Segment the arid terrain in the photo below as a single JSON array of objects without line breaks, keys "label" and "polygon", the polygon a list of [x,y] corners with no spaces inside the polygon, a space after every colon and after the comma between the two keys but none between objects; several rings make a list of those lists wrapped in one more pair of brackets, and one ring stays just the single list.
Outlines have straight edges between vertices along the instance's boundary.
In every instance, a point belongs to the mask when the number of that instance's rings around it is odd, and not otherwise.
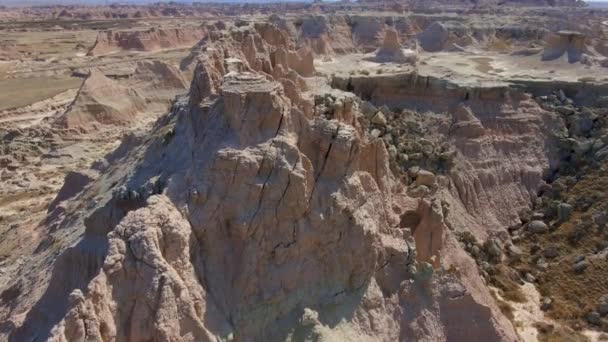
[{"label": "arid terrain", "polygon": [[369,2],[106,5],[0,7],[0,341],[552,341],[608,341],[608,8],[590,7],[577,0],[414,0]]}]

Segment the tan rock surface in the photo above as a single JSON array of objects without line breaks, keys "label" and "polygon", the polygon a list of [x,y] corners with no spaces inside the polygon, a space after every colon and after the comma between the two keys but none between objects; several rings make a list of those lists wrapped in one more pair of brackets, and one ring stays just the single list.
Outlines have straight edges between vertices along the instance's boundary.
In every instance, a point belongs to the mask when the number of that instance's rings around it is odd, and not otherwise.
[{"label": "tan rock surface", "polygon": [[136,115],[145,109],[145,101],[135,90],[123,87],[105,76],[97,70],[92,70],[81,86],[74,101],[68,108],[64,114],[57,120],[57,124],[66,128],[74,128],[78,127],[87,128],[91,128],[99,124],[116,124],[125,123],[135,119]]},{"label": "tan rock surface", "polygon": [[[581,327],[588,336],[598,336],[606,317],[596,309],[604,287],[605,244],[602,187],[606,153],[606,81],[602,74],[605,36],[595,29],[604,18],[592,9],[539,7],[544,1],[503,2],[438,2],[210,5],[175,4],[50,7],[0,11],[12,19],[1,24],[0,46],[15,46],[19,55],[0,65],[0,91],[23,83],[34,100],[0,111],[0,175],[0,340],[219,341],[227,340],[302,341],[516,341],[552,337],[562,330],[580,338],[569,326]],[[542,61],[542,36],[567,26],[588,38],[560,40],[546,49],[562,53],[555,59]],[[80,90],[46,89],[88,75]],[[521,282],[551,294],[551,298],[528,298]],[[101,30],[98,40],[91,57],[84,53]],[[563,63],[572,50],[581,63]],[[574,292],[586,307],[572,309]],[[1,91],[2,101],[13,100]]]},{"label": "tan rock surface", "polygon": [[[364,339],[391,339],[401,335],[422,340],[434,340],[439,336],[460,339],[469,336],[454,319],[463,308],[480,316],[471,316],[478,326],[476,335],[494,340],[513,334],[491,319],[491,311],[481,306],[471,297],[455,293],[447,297],[444,293],[451,286],[461,289],[457,278],[430,281],[432,269],[421,263],[413,284],[399,290],[400,285],[408,277],[407,266],[413,256],[407,241],[401,240],[406,228],[397,228],[398,217],[385,203],[392,195],[394,182],[389,171],[382,177],[377,168],[388,168],[388,156],[383,147],[376,149],[349,124],[321,118],[308,119],[291,109],[280,85],[255,74],[241,73],[227,76],[204,124],[186,106],[176,112],[175,135],[167,145],[146,158],[145,164],[166,164],[169,157],[177,168],[165,177],[163,195],[149,197],[144,205],[145,193],[135,196],[119,191],[108,205],[139,203],[142,207],[126,215],[109,235],[109,253],[100,274],[93,279],[85,293],[73,292],[69,311],[53,330],[53,340],[70,340],[86,334],[108,339],[138,339],[153,335],[179,339],[208,340],[222,336],[280,338],[286,334],[307,334],[307,327],[314,327],[312,334],[341,336],[344,332],[328,330],[322,326],[343,316],[342,310],[362,313],[376,306],[383,329],[362,317],[344,324],[358,330]],[[434,203],[422,202],[418,208],[422,218],[415,237],[419,260],[429,260],[442,248],[441,239],[430,254],[424,247],[424,231],[431,228],[444,235],[443,215]],[[325,318],[318,322],[298,319],[302,307],[316,308]],[[443,301],[436,309],[424,303],[424,288],[432,289],[427,301]],[[398,313],[399,301],[405,301],[408,313]],[[149,171],[141,169],[131,178],[134,182]],[[123,313],[110,303],[122,303],[121,307],[133,307]],[[425,320],[413,319],[419,309]],[[160,151],[179,147],[179,153]],[[388,322],[396,313],[398,324]]]},{"label": "tan rock surface", "polygon": [[579,62],[586,51],[585,37],[581,32],[565,31],[560,31],[556,33],[548,36],[545,48],[542,55],[542,60],[551,60],[558,59],[564,56],[569,63]]},{"label": "tan rock surface", "polygon": [[166,49],[185,47],[190,47],[200,40],[206,34],[204,29],[193,27],[185,27],[172,29],[153,28],[146,31],[138,31],[116,32],[108,31],[99,33],[95,42],[87,54],[90,56],[94,56],[112,53],[122,50],[151,51]]},{"label": "tan rock surface", "polygon": [[408,50],[408,53],[406,54],[399,41],[398,33],[392,29],[387,29],[384,34],[384,39],[381,47],[376,51],[375,60],[380,63],[392,62],[397,63],[403,63],[416,64],[418,58],[416,50]]}]

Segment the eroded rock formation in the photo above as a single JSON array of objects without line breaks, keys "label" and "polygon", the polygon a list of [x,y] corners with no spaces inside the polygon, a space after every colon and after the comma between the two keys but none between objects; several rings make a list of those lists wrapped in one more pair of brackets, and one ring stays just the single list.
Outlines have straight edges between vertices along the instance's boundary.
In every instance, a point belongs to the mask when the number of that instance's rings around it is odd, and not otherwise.
[{"label": "eroded rock formation", "polygon": [[407,50],[407,55],[400,43],[398,35],[396,31],[392,29],[389,29],[385,31],[384,39],[381,47],[376,52],[375,61],[382,63],[388,62],[401,63],[416,64],[418,56],[416,50]]},{"label": "eroded rock formation", "polygon": [[[581,161],[601,179],[606,150],[604,85],[594,64],[541,63],[539,43],[545,28],[511,25],[499,8],[480,1],[451,9],[426,7],[422,13],[406,13],[402,4],[297,4],[306,14],[260,16],[261,6],[226,7],[212,15],[256,13],[207,23],[195,28],[202,38],[194,45],[187,36],[154,30],[101,36],[93,55],[134,49],[146,52],[74,57],[73,62],[94,61],[101,69],[93,69],[73,100],[54,108],[50,129],[14,129],[1,132],[0,178],[9,188],[0,206],[23,196],[47,195],[51,205],[37,204],[43,213],[21,224],[17,205],[0,222],[10,222],[0,236],[0,315],[4,320],[0,334],[14,341],[141,340],[220,341],[229,340],[444,341],[518,341],[542,320],[520,323],[511,313],[510,301],[523,300],[517,290],[538,285],[556,293],[554,307],[567,307],[569,294],[544,282],[574,271],[578,284],[588,280],[603,289],[602,277],[587,272],[601,269],[606,255],[587,251],[573,263],[565,259],[547,265],[544,258],[557,258],[561,250],[536,246],[539,240],[566,248],[570,238],[605,248],[605,237],[589,233],[607,223],[604,207],[570,186],[581,180],[575,170]],[[603,55],[603,40],[592,34],[586,42],[568,38],[550,46],[561,55]],[[579,308],[575,317],[598,327],[607,320],[604,296],[577,292],[591,310]],[[14,62],[23,69],[4,69],[11,78],[38,62],[50,74],[63,69],[41,58],[34,63]],[[46,162],[57,163],[64,184],[46,176]],[[557,27],[565,23],[554,18],[559,11],[531,8]],[[30,191],[31,177],[57,186],[41,192]],[[189,6],[160,6],[164,15],[181,16]],[[391,13],[337,14],[338,10],[363,8]],[[514,61],[530,65],[528,78],[513,71]],[[66,168],[80,152],[91,157]],[[469,18],[478,15],[498,20],[491,24]],[[555,229],[563,223],[574,229],[567,235]],[[90,66],[69,69],[81,77]],[[543,297],[541,310],[549,310],[552,301]],[[191,45],[192,49],[148,52]],[[78,18],[67,8],[60,17]],[[569,187],[570,194],[561,197],[555,194]],[[28,162],[39,167],[19,171]],[[514,46],[527,52],[509,54]],[[10,193],[19,186],[27,192]]]},{"label": "eroded rock formation", "polygon": [[172,29],[154,28],[145,31],[132,31],[118,32],[108,31],[99,33],[94,44],[88,52],[88,55],[93,56],[101,55],[124,50],[149,51],[154,51],[164,49],[184,47],[190,47],[200,40],[206,34],[204,29],[196,27],[184,27]]},{"label": "eroded rock formation", "polygon": [[116,124],[129,122],[134,119],[137,114],[145,108],[145,101],[140,94],[136,91],[118,84],[106,77],[98,70],[92,69],[89,75],[85,80],[79,90],[74,101],[62,116],[57,119],[56,124],[68,128],[90,128],[100,124]]},{"label": "eroded rock formation", "polygon": [[[107,248],[90,251],[88,242],[67,250],[55,265],[55,274],[74,273],[74,281],[63,283],[59,276],[50,280],[49,290],[12,336],[17,340],[48,333],[52,340],[140,340],[155,337],[184,340],[323,338],[370,340],[460,340],[481,336],[488,340],[516,340],[514,329],[500,313],[447,226],[447,209],[441,199],[412,197],[398,182],[389,166],[390,155],[381,139],[375,139],[361,126],[358,102],[344,97],[325,112],[312,109],[302,78],[307,72],[291,70],[292,62],[282,63],[282,51],[290,49],[281,42],[274,46],[253,29],[240,28],[205,42],[196,66],[189,96],[175,103],[171,114],[158,122],[148,139],[124,142],[133,153],[114,156],[99,178],[89,184],[80,196],[98,196],[96,207],[81,213],[81,219],[74,220],[71,214],[57,214],[54,225],[61,231],[85,223],[83,241],[107,237]],[[420,171],[416,182],[434,189],[436,181],[433,173]],[[66,311],[44,312],[44,307],[61,298]],[[462,328],[462,310],[468,311],[467,321],[476,326],[475,333]],[[468,270],[464,277],[444,271],[450,264]],[[474,120],[463,113],[458,120]]]},{"label": "eroded rock formation", "polygon": [[549,60],[558,59],[564,56],[569,63],[579,62],[582,58],[586,50],[585,36],[579,32],[567,31],[560,31],[556,33],[548,36],[546,45],[542,57],[543,60]]}]

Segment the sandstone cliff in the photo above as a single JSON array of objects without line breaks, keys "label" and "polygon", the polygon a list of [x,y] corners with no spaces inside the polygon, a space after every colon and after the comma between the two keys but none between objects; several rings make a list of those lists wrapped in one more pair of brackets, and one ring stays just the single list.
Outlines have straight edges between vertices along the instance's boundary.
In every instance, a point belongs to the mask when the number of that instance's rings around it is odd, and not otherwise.
[{"label": "sandstone cliff", "polygon": [[116,32],[108,31],[99,33],[94,44],[87,53],[90,56],[94,56],[112,53],[125,50],[146,51],[155,51],[165,49],[173,49],[177,48],[190,47],[200,40],[206,34],[203,29],[196,27],[183,27],[171,29],[153,28],[146,31],[122,31]]},{"label": "sandstone cliff", "polygon": [[[516,341],[515,331],[494,303],[475,268],[449,231],[450,216],[445,197],[414,196],[398,181],[390,167],[391,156],[383,141],[370,134],[362,123],[359,100],[347,96],[324,108],[306,92],[305,70],[295,71],[280,56],[291,47],[261,36],[258,31],[243,27],[210,39],[201,46],[189,96],[176,101],[170,114],[157,122],[152,132],[143,137],[125,140],[122,147],[107,157],[108,165],[101,168],[102,174],[85,188],[76,201],[66,203],[49,217],[50,234],[61,235],[60,253],[46,291],[11,336],[16,341],[47,335],[53,340],[144,340],[154,338],[200,341],[333,339],[338,340],[461,340]],[[432,176],[424,180],[422,171],[416,181],[434,188]],[[461,121],[475,121],[464,113]],[[94,203],[85,209],[78,203]],[[449,272],[450,264],[461,271]]]}]

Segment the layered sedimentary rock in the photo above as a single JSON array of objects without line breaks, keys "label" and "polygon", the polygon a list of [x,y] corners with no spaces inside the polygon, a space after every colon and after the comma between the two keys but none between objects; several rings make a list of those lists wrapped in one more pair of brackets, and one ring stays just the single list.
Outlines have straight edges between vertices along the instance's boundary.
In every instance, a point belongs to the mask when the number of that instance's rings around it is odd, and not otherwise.
[{"label": "layered sedimentary rock", "polygon": [[[458,200],[451,202],[453,207],[472,215],[484,225],[460,222],[464,226],[482,237],[492,230],[499,231],[519,220],[517,211],[526,207],[542,184],[544,175],[556,167],[559,158],[555,144],[555,137],[563,128],[553,114],[543,110],[526,94],[505,84],[481,87],[468,87],[432,77],[421,76],[414,72],[389,75],[334,77],[334,86],[343,89],[351,89],[362,98],[368,99],[374,103],[400,109],[450,113],[451,118],[434,124],[434,134],[447,136],[447,145],[454,146],[457,153],[455,161],[463,161],[449,174],[450,184],[449,189]],[[517,161],[503,162],[512,155],[518,155]],[[542,151],[530,146],[543,146]]]},{"label": "layered sedimentary rock", "polygon": [[274,54],[275,64],[283,67],[292,69],[302,76],[307,77],[313,76],[314,71],[313,56],[312,51],[308,48],[303,48],[297,51],[287,51],[284,49],[278,49]]},{"label": "layered sedimentary rock", "polygon": [[311,50],[305,47],[295,52],[293,42],[287,38],[286,34],[273,24],[265,24],[252,27],[233,28],[227,32],[215,32],[199,43],[182,63],[181,69],[188,69],[197,61],[193,77],[196,79],[190,90],[190,102],[198,104],[206,97],[219,94],[219,87],[223,81],[222,75],[232,72],[261,72],[278,81],[283,85],[286,94],[293,104],[308,114],[312,105],[301,97],[300,93],[307,89],[303,77],[312,76],[314,72],[313,55]]},{"label": "layered sedimentary rock", "polygon": [[[188,50],[95,57],[72,56],[64,61],[33,55],[0,67],[8,80],[34,66],[39,73],[60,73],[73,63],[77,74],[96,63],[113,81],[94,71],[57,127],[0,131],[0,181],[9,188],[0,197],[0,340],[10,335],[13,341],[131,340],[212,341],[218,340],[447,341],[517,341],[515,330],[527,332],[536,324],[510,316],[509,305],[523,281],[527,291],[555,279],[572,279],[571,268],[576,267],[576,285],[591,279],[603,290],[602,271],[587,279],[578,272],[602,270],[587,247],[606,248],[604,236],[594,236],[591,228],[606,223],[595,193],[557,199],[553,194],[575,182],[596,183],[577,164],[584,155],[596,176],[605,171],[594,164],[607,156],[606,134],[598,129],[606,122],[604,75],[593,67],[539,62],[544,24],[556,30],[575,14],[546,8],[511,11],[465,0],[468,7],[434,7],[428,0],[420,14],[403,4],[385,3],[372,6],[351,3],[299,5],[309,14],[279,12],[267,19],[259,14],[204,24],[205,34],[177,69],[174,65]],[[568,249],[568,237],[554,217],[570,217],[576,238],[582,225],[590,239],[555,263],[544,264],[537,247],[559,236],[559,249]],[[605,54],[604,40],[583,27],[599,17],[583,10],[590,19],[579,26],[589,39],[585,48],[595,56]],[[599,292],[584,294],[585,304],[572,320],[578,324],[597,303]],[[419,40],[424,44],[423,62],[415,66],[406,51]],[[553,314],[575,301],[566,290],[555,297]],[[226,11],[268,13],[272,10],[251,5],[230,7]],[[597,310],[588,324],[604,324],[607,310]],[[512,309],[538,311],[533,300]],[[48,109],[63,111],[65,106],[49,98]],[[583,253],[588,261],[571,265],[569,259]],[[123,50],[112,43],[105,52],[101,42],[98,53]],[[511,48],[527,50],[531,54],[508,54]],[[103,158],[126,131],[120,146]],[[355,12],[373,9],[374,14],[339,14]],[[529,66],[527,76],[517,71],[521,65]],[[166,15],[186,14],[169,7]],[[566,45],[558,56],[570,55]],[[71,18],[70,8],[59,16]],[[106,124],[103,130],[85,130]],[[542,308],[552,303],[543,297]],[[111,24],[95,22],[95,28]]]},{"label": "layered sedimentary rock", "polygon": [[146,31],[126,31],[118,32],[108,31],[99,33],[93,46],[88,52],[88,56],[96,56],[124,50],[147,51],[155,51],[165,49],[171,49],[183,47],[190,47],[199,41],[206,33],[204,29],[197,27],[184,27],[180,28],[167,29],[159,28],[153,28]]},{"label": "layered sedimentary rock", "polygon": [[2,44],[4,45],[0,45],[0,60],[10,60],[15,58],[20,55],[17,51],[16,47],[12,44]]},{"label": "layered sedimentary rock", "polygon": [[325,55],[350,53],[356,51],[352,36],[352,31],[345,17],[341,16],[333,16],[329,17],[321,15],[308,15],[295,22],[298,28],[298,39],[301,43],[310,47],[317,55]]},{"label": "layered sedimentary rock", "polygon": [[[408,5],[426,8],[429,6],[453,5],[466,6],[488,6],[492,5],[511,6],[542,6],[575,7],[581,7],[586,4],[580,0],[477,0],[473,1],[463,0],[451,1],[453,0],[433,0],[429,1],[421,0],[411,0],[406,2]],[[364,3],[371,3],[380,2],[379,0],[365,0]]]},{"label": "layered sedimentary rock", "polygon": [[145,107],[145,100],[136,90],[125,87],[106,77],[98,70],[92,69],[90,73],[81,86],[73,102],[64,113],[56,120],[56,124],[68,128],[90,128],[100,124],[117,124],[126,123],[134,119]]},{"label": "layered sedimentary rock", "polygon": [[[206,99],[204,108],[183,102],[170,119],[173,133],[169,139],[159,133],[167,129],[160,126],[146,148],[148,152],[131,177],[120,186],[106,207],[133,208],[110,230],[108,254],[100,271],[85,289],[72,291],[68,311],[51,331],[52,340],[95,339],[147,339],[156,336],[179,340],[250,339],[281,339],[298,336],[345,339],[464,339],[474,336],[461,329],[458,318],[464,308],[469,312],[467,320],[476,326],[475,335],[492,340],[513,340],[512,331],[493,318],[493,310],[478,303],[478,294],[468,294],[458,278],[449,274],[434,276],[431,264],[422,262],[416,272],[415,263],[434,259],[424,247],[424,229],[436,229],[442,235],[442,206],[429,202],[416,202],[396,194],[385,148],[348,123],[319,117],[308,117],[290,106],[281,84],[247,72],[225,75],[218,96]],[[421,225],[412,240],[408,221],[400,220],[398,213],[409,207],[419,214]],[[162,187],[152,192],[139,191],[152,179],[147,165],[171,165],[152,178]],[[400,208],[396,213],[390,203],[394,195]],[[88,230],[107,229],[90,222]],[[373,319],[363,313],[371,310],[378,312]],[[347,315],[351,318],[330,329]],[[420,247],[419,256],[414,255],[415,247]],[[105,222],[100,216],[94,222]]]},{"label": "layered sedimentary rock", "polygon": [[[96,180],[89,181],[75,203],[92,203],[87,209],[65,204],[49,218],[50,234],[83,233],[62,235],[60,254],[46,292],[11,336],[16,341],[42,336],[58,341],[84,339],[107,340],[143,340],[161,337],[168,340],[212,341],[222,339],[262,340],[309,339],[364,340],[462,340],[473,339],[516,341],[515,331],[493,302],[470,261],[459,247],[447,225],[449,212],[440,198],[409,196],[389,168],[389,153],[381,140],[371,137],[361,125],[357,101],[345,98],[328,113],[312,110],[301,75],[274,54],[290,47],[270,44],[253,28],[240,28],[206,41],[201,47],[189,95],[176,102],[171,113],[156,124],[152,132],[141,138],[125,140]],[[452,265],[462,270],[461,274],[444,271]],[[465,320],[476,329],[462,329]],[[458,120],[474,121],[464,113]]]},{"label": "layered sedimentary rock", "polygon": [[542,60],[551,60],[558,59],[562,57],[565,57],[569,63],[573,63],[581,61],[586,50],[585,35],[579,32],[569,31],[560,31],[554,34],[550,34],[547,38],[547,42],[542,55]]},{"label": "layered sedimentary rock", "polygon": [[420,45],[425,51],[432,52],[456,50],[462,49],[462,47],[469,45],[475,42],[471,30],[458,22],[446,21],[448,22],[435,22],[430,25],[423,31],[418,34],[418,38]]},{"label": "layered sedimentary rock", "polygon": [[400,44],[398,35],[396,31],[392,29],[389,29],[385,31],[384,39],[381,47],[376,51],[375,60],[380,63],[390,62],[399,63],[416,64],[418,57],[416,50],[407,50],[407,54]]},{"label": "layered sedimentary rock", "polygon": [[[191,147],[179,155],[197,154],[196,159],[186,163],[174,161],[182,169],[169,179],[165,195],[149,198],[150,205],[129,214],[110,236],[110,250],[103,272],[94,279],[86,297],[75,301],[74,307],[54,332],[71,340],[85,328],[101,338],[124,338],[123,332],[128,325],[131,338],[145,338],[151,334],[180,338],[190,335],[196,340],[210,340],[212,335],[262,336],[279,332],[269,327],[278,319],[285,318],[299,307],[314,307],[338,293],[356,291],[374,271],[378,230],[389,225],[379,212],[373,212],[381,203],[382,194],[375,180],[367,173],[359,171],[360,140],[353,128],[336,122],[311,121],[292,111],[279,83],[269,82],[258,76],[243,74],[224,79],[220,97],[209,113],[181,113],[175,128],[176,134],[169,146]],[[132,297],[134,314],[116,312],[106,303],[123,302]],[[158,293],[165,293],[157,304],[170,311],[150,311],[145,301],[155,299]],[[187,221],[183,219],[175,207],[188,207]],[[122,288],[120,299],[107,291],[111,288]],[[226,259],[229,249],[242,251]],[[181,322],[171,312],[171,306],[178,310]],[[335,254],[339,246],[344,246],[344,256]],[[122,251],[139,250],[132,257]],[[185,326],[182,319],[190,316],[191,323]],[[193,119],[201,123],[191,125]]]},{"label": "layered sedimentary rock", "polygon": [[177,68],[165,62],[156,60],[154,61],[146,61],[138,62],[132,78],[135,80],[142,83],[142,86],[160,89],[169,89],[173,88],[178,89],[186,89],[189,85],[185,78]]}]

